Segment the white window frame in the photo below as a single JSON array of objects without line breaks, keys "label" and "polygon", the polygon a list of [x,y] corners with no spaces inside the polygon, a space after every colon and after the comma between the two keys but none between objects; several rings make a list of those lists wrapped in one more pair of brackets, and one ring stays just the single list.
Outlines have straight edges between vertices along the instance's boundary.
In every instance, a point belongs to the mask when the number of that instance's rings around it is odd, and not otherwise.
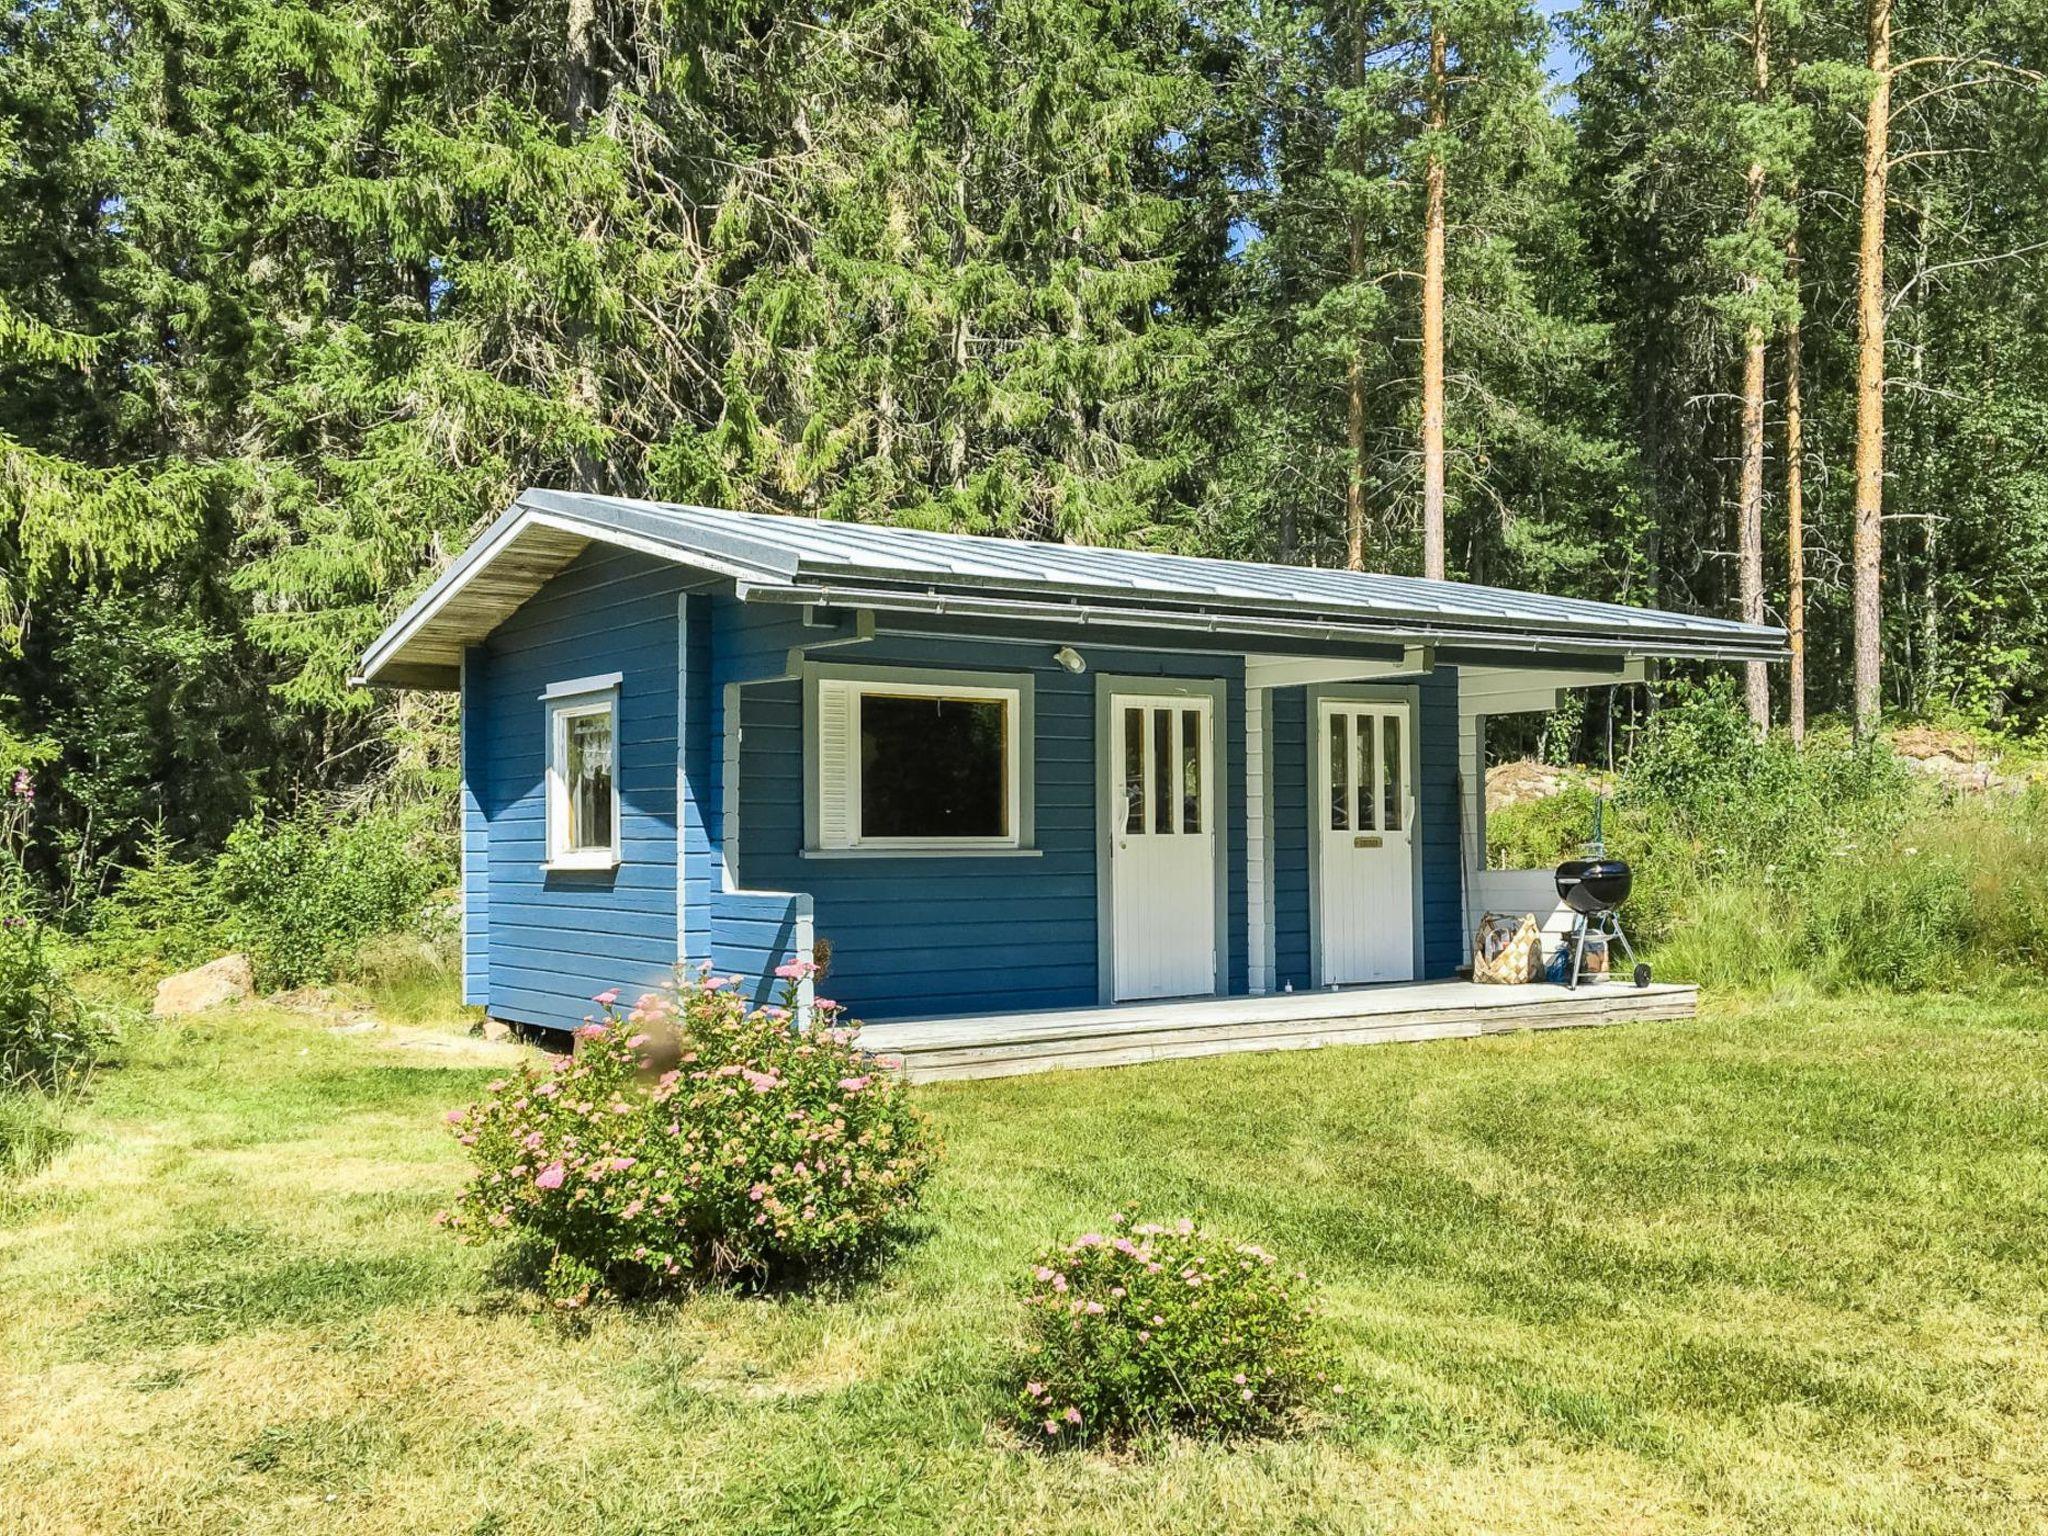
[{"label": "white window frame", "polygon": [[[622,814],[620,790],[622,743],[618,702],[621,673],[552,683],[540,696],[544,706],[546,855],[542,867],[550,871],[611,871],[621,864]],[[581,848],[567,846],[572,820],[566,771],[569,721],[602,713],[610,718],[612,750],[610,845]]]},{"label": "white window frame", "polygon": [[[1025,739],[1033,722],[1028,679],[974,674],[949,675],[922,669],[902,669],[907,675],[896,677],[886,668],[862,669],[859,674],[814,665],[810,685],[816,690],[806,709],[808,770],[814,777],[806,852],[813,856],[1031,853],[1032,810]],[[859,746],[865,700],[875,696],[948,699],[1001,703],[1005,713],[1004,788],[1007,832],[999,836],[925,837],[886,837],[865,835],[861,823],[863,785]],[[848,737],[844,759],[837,772],[822,760],[815,735],[823,690],[845,691]],[[822,815],[817,808],[835,801],[835,815]]]}]

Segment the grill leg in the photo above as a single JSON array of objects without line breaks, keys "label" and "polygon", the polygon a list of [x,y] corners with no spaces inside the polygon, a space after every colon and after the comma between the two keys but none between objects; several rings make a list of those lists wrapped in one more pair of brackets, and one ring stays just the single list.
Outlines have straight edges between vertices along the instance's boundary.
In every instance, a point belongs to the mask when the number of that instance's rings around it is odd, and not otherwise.
[{"label": "grill leg", "polygon": [[1587,928],[1587,919],[1582,915],[1577,918],[1574,926],[1572,942],[1573,948],[1573,960],[1568,987],[1571,991],[1576,989],[1579,983]]}]

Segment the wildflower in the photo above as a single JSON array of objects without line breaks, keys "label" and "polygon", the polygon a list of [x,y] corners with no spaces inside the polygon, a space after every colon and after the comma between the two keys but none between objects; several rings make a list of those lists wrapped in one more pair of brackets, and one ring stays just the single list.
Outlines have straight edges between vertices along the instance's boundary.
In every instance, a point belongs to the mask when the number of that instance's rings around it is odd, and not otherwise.
[{"label": "wildflower", "polygon": [[616,988],[612,988],[593,996],[592,1001],[602,1007],[609,1008],[618,1001],[621,992]]},{"label": "wildflower", "polygon": [[452,1108],[446,1112],[444,1119],[451,1125],[461,1123],[465,1116],[465,1110],[458,1108]]},{"label": "wildflower", "polygon": [[1028,1395],[1035,1398],[1044,1396],[1047,1389],[1044,1383],[1036,1381],[1026,1382],[1025,1390]]},{"label": "wildflower", "polygon": [[1082,1416],[1077,1407],[1071,1406],[1065,1412],[1064,1417],[1068,1423],[1078,1426],[1082,1423]]},{"label": "wildflower", "polygon": [[818,968],[813,960],[797,959],[776,967],[774,974],[778,979],[789,980],[800,980],[815,974]]},{"label": "wildflower", "polygon": [[1043,1426],[1044,1433],[1048,1436],[1056,1436],[1059,1431],[1059,1425],[1056,1419],[1049,1418],[1044,1421]]},{"label": "wildflower", "polygon": [[1099,1315],[1103,1313],[1104,1309],[1101,1303],[1089,1299],[1083,1310],[1090,1315]]},{"label": "wildflower", "polygon": [[837,1086],[843,1091],[849,1093],[856,1093],[866,1088],[872,1080],[871,1074],[863,1074],[858,1076],[839,1078]]},{"label": "wildflower", "polygon": [[542,1189],[553,1190],[561,1188],[566,1175],[565,1165],[558,1161],[551,1164],[540,1172],[535,1179],[536,1186]]}]

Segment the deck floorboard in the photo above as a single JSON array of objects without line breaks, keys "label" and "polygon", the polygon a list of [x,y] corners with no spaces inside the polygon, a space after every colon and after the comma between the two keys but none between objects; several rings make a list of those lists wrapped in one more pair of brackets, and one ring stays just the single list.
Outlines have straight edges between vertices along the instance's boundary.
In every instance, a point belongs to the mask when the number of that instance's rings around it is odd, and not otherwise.
[{"label": "deck floorboard", "polygon": [[1595,1026],[1620,1022],[1687,1019],[1696,1013],[1697,988],[1683,984],[1654,984],[1644,989],[1613,982],[1591,982],[1574,991],[1550,985],[1493,986],[1443,980],[1251,997],[1160,1000],[1098,1007],[908,1019],[867,1026],[858,1035],[861,1048],[898,1061],[910,1081],[1004,1076],[1059,1068],[1105,1066],[1241,1052],[1468,1037],[1527,1029]]}]

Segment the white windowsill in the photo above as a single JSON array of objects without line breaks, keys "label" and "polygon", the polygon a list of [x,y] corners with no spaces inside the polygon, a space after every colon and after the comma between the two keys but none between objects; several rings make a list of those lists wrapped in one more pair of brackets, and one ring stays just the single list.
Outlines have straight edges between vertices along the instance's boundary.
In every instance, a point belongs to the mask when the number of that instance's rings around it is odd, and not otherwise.
[{"label": "white windowsill", "polygon": [[870,846],[843,848],[807,848],[800,850],[800,857],[810,860],[909,858],[1035,858],[1043,855],[1040,849],[1009,846]]},{"label": "white windowsill", "polygon": [[619,855],[614,851],[601,850],[592,852],[560,854],[542,862],[541,869],[545,872],[608,872],[616,870],[622,864]]}]

